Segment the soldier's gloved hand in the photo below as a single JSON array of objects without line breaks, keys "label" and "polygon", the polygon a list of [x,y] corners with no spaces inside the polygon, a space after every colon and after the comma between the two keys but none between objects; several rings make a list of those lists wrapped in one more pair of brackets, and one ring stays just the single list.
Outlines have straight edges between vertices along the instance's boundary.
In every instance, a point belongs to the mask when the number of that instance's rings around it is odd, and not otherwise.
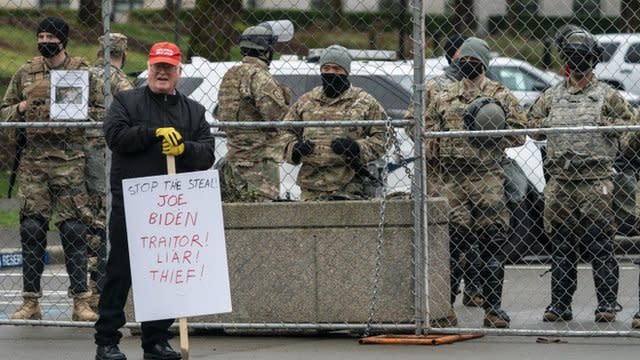
[{"label": "soldier's gloved hand", "polygon": [[178,156],[183,154],[185,150],[185,146],[181,138],[179,145],[175,146],[168,141],[169,140],[164,139],[162,142],[162,152],[165,156],[166,155]]},{"label": "soldier's gloved hand", "polygon": [[291,105],[293,96],[293,93],[290,87],[286,85],[282,84],[278,84],[281,89],[283,93],[283,96],[285,100],[285,104],[287,105]]},{"label": "soldier's gloved hand", "polygon": [[180,133],[176,129],[172,127],[164,127],[158,128],[155,132],[156,137],[163,138],[163,141],[168,141],[171,145],[176,146],[182,144],[182,137]]},{"label": "soldier's gloved hand", "polygon": [[315,148],[315,144],[309,140],[303,140],[294,144],[293,149],[292,156],[294,163],[299,163],[302,157],[302,156],[306,156],[312,154]]},{"label": "soldier's gloved hand", "polygon": [[331,141],[331,147],[336,154],[345,156],[347,158],[357,158],[360,154],[360,147],[357,142],[348,138],[337,138]]}]

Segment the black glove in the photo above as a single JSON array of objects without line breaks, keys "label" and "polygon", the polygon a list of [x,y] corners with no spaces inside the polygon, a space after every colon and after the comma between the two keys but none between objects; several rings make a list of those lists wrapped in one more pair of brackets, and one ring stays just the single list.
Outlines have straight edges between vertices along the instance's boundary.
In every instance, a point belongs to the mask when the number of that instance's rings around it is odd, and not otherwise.
[{"label": "black glove", "polygon": [[314,152],[315,145],[312,141],[308,140],[305,140],[298,142],[293,146],[292,159],[295,163],[299,163],[302,156],[310,155]]},{"label": "black glove", "polygon": [[348,138],[339,138],[332,140],[331,145],[332,150],[337,154],[345,156],[347,158],[357,158],[360,154],[360,147],[357,142]]}]

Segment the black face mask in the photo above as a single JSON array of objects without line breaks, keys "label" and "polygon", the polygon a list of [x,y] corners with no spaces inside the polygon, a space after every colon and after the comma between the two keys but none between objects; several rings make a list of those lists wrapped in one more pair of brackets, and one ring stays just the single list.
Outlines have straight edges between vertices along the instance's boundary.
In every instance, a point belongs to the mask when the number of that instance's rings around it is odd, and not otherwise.
[{"label": "black face mask", "polygon": [[460,76],[461,76],[470,80],[473,80],[483,73],[483,65],[481,62],[471,61],[459,61],[457,66]]},{"label": "black face mask", "polygon": [[54,57],[62,51],[62,48],[61,43],[45,42],[47,43],[38,43],[38,50],[43,57],[48,58]]},{"label": "black face mask", "polygon": [[592,64],[590,56],[584,56],[586,55],[576,53],[569,56],[567,64],[572,74],[584,75],[592,70]]},{"label": "black face mask", "polygon": [[336,98],[342,94],[350,87],[350,83],[347,75],[333,74],[326,73],[328,74],[321,74],[322,81],[323,91],[326,96],[330,98]]}]

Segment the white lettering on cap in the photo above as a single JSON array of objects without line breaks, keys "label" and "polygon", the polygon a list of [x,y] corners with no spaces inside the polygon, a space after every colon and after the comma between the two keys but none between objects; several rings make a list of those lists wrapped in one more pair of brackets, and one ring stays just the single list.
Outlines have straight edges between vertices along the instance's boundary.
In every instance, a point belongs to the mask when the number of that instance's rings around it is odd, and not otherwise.
[{"label": "white lettering on cap", "polygon": [[159,56],[174,56],[174,51],[170,49],[166,48],[157,48],[154,55]]}]

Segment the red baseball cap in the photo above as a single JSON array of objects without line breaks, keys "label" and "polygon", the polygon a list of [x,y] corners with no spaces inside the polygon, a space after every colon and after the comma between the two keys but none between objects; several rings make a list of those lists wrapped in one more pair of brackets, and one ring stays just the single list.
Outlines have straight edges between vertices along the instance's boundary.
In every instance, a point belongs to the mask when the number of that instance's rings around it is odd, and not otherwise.
[{"label": "red baseball cap", "polygon": [[181,64],[181,54],[180,50],[178,46],[172,43],[168,42],[160,42],[154,44],[151,48],[149,54],[149,64],[163,63],[167,63],[175,66]]}]

